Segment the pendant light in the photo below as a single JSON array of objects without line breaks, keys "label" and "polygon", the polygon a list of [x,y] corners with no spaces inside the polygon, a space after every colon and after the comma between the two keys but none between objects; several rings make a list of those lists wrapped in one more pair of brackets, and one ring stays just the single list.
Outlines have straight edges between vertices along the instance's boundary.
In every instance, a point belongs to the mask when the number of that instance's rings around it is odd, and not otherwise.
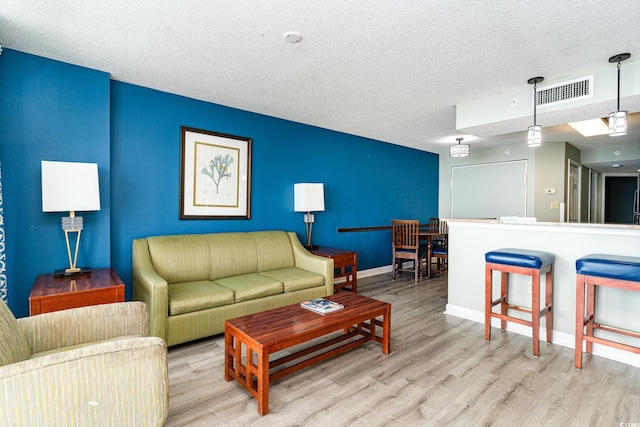
[{"label": "pendant light", "polygon": [[461,141],[463,141],[463,138],[457,138],[455,139],[459,142],[458,143],[457,145],[451,145],[449,148],[449,156],[452,157],[464,157],[469,156],[470,152],[470,145],[468,144],[461,144]]},{"label": "pendant light", "polygon": [[544,78],[542,77],[535,77],[528,80],[527,83],[534,85],[533,90],[533,98],[534,124],[528,128],[528,132],[527,143],[528,147],[536,147],[541,146],[542,138],[541,131],[542,127],[536,124],[536,118],[537,94],[537,83],[543,82]]},{"label": "pendant light", "polygon": [[617,63],[617,110],[609,114],[609,135],[614,136],[625,135],[627,132],[627,111],[620,111],[620,76],[621,62],[631,57],[630,53],[620,53],[622,54],[615,55],[609,58],[609,63]]}]

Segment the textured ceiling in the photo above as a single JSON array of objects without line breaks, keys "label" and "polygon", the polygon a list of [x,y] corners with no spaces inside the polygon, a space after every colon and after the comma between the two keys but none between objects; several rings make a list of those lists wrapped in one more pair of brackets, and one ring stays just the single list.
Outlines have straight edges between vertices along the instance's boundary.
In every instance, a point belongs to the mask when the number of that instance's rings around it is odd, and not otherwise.
[{"label": "textured ceiling", "polygon": [[[512,0],[414,0],[232,1],[124,0],[102,1],[44,0],[4,0],[0,9],[0,41],[5,47],[108,72],[113,79],[224,105],[442,154],[457,136],[467,136],[456,130],[456,105],[525,86],[529,77],[543,76],[553,81],[601,67],[614,53],[631,52],[633,61],[640,58],[640,1],[546,0],[527,2]],[[562,138],[581,148],[591,148],[596,143],[560,126],[545,130],[545,139]],[[479,138],[471,143],[479,147],[525,140],[524,132]],[[285,43],[283,36],[288,31],[297,31],[304,37],[298,44]],[[638,143],[640,136],[634,126],[626,141]]]}]

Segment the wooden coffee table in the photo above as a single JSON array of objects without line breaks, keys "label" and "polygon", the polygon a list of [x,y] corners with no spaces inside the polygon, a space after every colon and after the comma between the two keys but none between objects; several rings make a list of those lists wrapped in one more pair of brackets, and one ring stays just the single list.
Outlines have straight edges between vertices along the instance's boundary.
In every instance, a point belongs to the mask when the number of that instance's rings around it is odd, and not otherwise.
[{"label": "wooden coffee table", "polygon": [[[337,312],[321,315],[301,307],[297,304],[287,306],[225,321],[225,381],[235,379],[257,399],[259,415],[268,414],[269,383],[291,373],[371,341],[381,342],[383,354],[390,354],[390,328],[391,304],[353,293],[345,292],[326,297],[326,298],[343,304],[345,308]],[[337,331],[344,331],[341,335],[333,337],[275,360],[269,360],[269,354],[327,335]],[[382,327],[382,336],[376,335],[376,327]]]}]

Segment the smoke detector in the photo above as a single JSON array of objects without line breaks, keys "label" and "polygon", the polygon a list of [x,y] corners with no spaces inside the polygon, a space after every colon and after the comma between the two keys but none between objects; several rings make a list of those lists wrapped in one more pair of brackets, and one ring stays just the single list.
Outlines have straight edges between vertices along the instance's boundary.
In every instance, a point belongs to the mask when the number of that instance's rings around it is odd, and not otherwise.
[{"label": "smoke detector", "polygon": [[292,31],[291,31],[284,34],[284,38],[287,43],[291,43],[294,44],[299,42],[303,39],[300,33]]}]

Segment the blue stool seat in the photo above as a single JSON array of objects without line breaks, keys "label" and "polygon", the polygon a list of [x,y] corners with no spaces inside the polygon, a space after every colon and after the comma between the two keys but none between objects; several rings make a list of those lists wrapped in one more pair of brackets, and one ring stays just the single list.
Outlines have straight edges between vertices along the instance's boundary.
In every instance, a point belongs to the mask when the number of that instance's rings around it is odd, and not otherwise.
[{"label": "blue stool seat", "polygon": [[487,252],[485,255],[486,262],[516,266],[518,267],[533,268],[539,269],[554,262],[554,255],[546,252],[531,250],[508,248],[503,248]]},{"label": "blue stool seat", "polygon": [[635,257],[598,254],[591,254],[581,258],[576,261],[576,270],[578,274],[608,278],[620,280],[640,282],[640,257]]},{"label": "blue stool seat", "polygon": [[[544,317],[546,321],[546,339],[548,343],[552,342],[553,263],[555,259],[554,255],[547,252],[534,250],[510,248],[502,248],[485,253],[486,264],[485,271],[485,340],[489,343],[491,334],[491,319],[496,318],[500,320],[501,329],[505,330],[508,321],[524,325],[532,328],[533,344],[533,354],[536,358],[539,353],[539,335],[540,319]],[[511,304],[508,297],[509,291],[509,273],[531,276],[531,309]],[[500,298],[493,299],[493,271],[501,272]],[[531,320],[526,320],[509,314],[509,310],[521,311],[527,313],[531,316]],[[541,309],[540,286],[540,275],[545,275],[545,296]],[[494,306],[499,306],[499,312],[492,311]]]},{"label": "blue stool seat", "polygon": [[590,254],[576,260],[576,317],[575,368],[580,371],[582,364],[583,343],[586,342],[586,353],[591,355],[594,343],[640,354],[640,347],[626,344],[594,335],[594,330],[599,329],[611,333],[640,338],[640,333],[601,324],[596,318],[596,287],[607,287],[633,291],[640,291],[640,257],[600,254]]}]

